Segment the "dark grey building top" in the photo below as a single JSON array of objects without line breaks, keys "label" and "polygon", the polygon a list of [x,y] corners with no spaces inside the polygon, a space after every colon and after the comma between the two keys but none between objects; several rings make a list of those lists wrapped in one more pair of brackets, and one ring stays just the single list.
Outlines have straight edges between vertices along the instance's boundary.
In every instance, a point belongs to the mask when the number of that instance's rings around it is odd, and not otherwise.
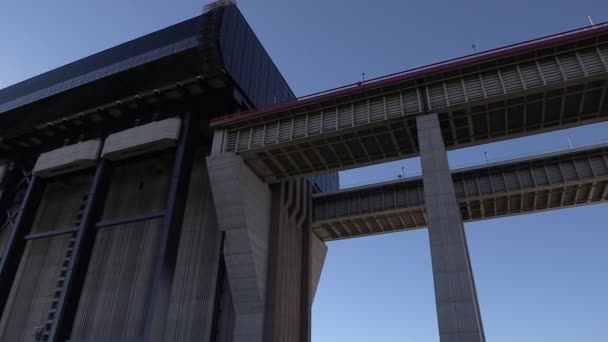
[{"label": "dark grey building top", "polygon": [[[234,4],[214,9],[212,14],[207,13],[95,54],[0,90],[0,114],[109,77],[186,51],[200,51],[203,45],[212,45],[219,57],[219,65],[212,66],[218,71],[225,71],[253,106],[258,107],[290,100],[296,98],[289,86],[241,13]],[[201,63],[197,61],[197,67],[190,71],[193,76],[203,73]],[[214,13],[219,20],[210,21]],[[205,35],[203,30],[208,30],[213,33]],[[184,67],[193,68],[191,63]]]},{"label": "dark grey building top", "polygon": [[199,16],[117,46],[95,54],[0,90],[0,114],[16,108],[95,81],[100,79],[162,58],[181,51],[197,47],[199,43],[198,38],[204,16]]}]

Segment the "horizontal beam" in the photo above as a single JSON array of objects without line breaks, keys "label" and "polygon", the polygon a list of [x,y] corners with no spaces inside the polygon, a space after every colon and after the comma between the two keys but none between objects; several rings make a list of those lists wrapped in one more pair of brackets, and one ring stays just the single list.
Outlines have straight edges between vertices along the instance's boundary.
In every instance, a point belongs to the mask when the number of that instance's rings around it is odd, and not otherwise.
[{"label": "horizontal beam", "polygon": [[165,217],[165,211],[157,211],[159,212],[154,212],[141,215],[137,215],[133,216],[116,219],[106,220],[99,221],[95,226],[97,228],[106,228],[121,225],[133,223],[150,220]]},{"label": "horizontal beam", "polygon": [[37,233],[29,234],[24,237],[25,240],[33,240],[46,238],[67,234],[74,233],[78,231],[78,227],[72,227],[68,228],[54,230]]},{"label": "horizontal beam", "polygon": [[[594,203],[608,200],[608,143],[584,148],[539,156],[508,161],[454,171],[452,177],[464,221],[469,221]],[[410,179],[385,183],[328,193],[314,195],[314,216],[313,229],[318,236],[325,240],[331,240],[398,230],[418,228],[426,226],[426,215],[424,207],[423,185],[420,176]]]},{"label": "horizontal beam", "polygon": [[406,81],[417,80],[421,78],[446,74],[453,74],[459,69],[475,67],[479,69],[485,67],[492,66],[493,64],[504,65],[501,60],[515,59],[518,54],[529,55],[541,49],[547,50],[558,45],[582,40],[594,35],[602,34],[608,31],[608,23],[599,24],[551,35],[461,57],[416,68],[351,84],[302,97],[295,100],[270,106],[257,110],[220,117],[212,121],[212,126],[218,127],[246,125],[250,122],[263,120],[270,116],[283,116],[287,113],[292,113],[303,107],[310,107],[322,102],[330,102],[342,97],[352,97],[366,91],[372,90]]},{"label": "horizontal beam", "polygon": [[236,153],[242,156],[259,177],[271,183],[293,178],[352,168],[415,156],[419,155],[415,120],[416,116],[429,112],[438,112],[447,149],[454,149],[600,122],[608,120],[608,45],[602,40],[608,36],[608,31],[584,41],[556,46],[550,50],[532,51],[504,60],[455,70],[414,82],[397,82],[378,89],[363,91],[352,96],[327,99],[301,108],[282,111],[278,114],[239,122],[233,125],[216,125],[216,130],[219,153]]}]

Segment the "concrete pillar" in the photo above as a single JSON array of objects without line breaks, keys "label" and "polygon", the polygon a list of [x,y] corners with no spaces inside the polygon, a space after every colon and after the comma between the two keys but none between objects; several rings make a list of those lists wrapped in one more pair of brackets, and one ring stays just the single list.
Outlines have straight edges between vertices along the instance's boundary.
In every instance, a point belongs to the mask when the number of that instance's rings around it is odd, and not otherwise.
[{"label": "concrete pillar", "polygon": [[311,257],[312,261],[311,288],[311,301],[313,301],[316,294],[322,271],[328,248],[326,244],[321,240],[313,233],[311,233]]},{"label": "concrete pillar", "polygon": [[417,126],[423,178],[425,202],[429,233],[440,339],[441,342],[481,342],[485,341],[478,303],[461,213],[456,198],[437,113],[417,116]]},{"label": "concrete pillar", "polygon": [[235,315],[233,342],[263,342],[268,258],[271,205],[271,192],[267,184],[260,180],[245,164],[241,157],[230,153],[208,156],[209,176],[220,230],[225,232],[224,255]]}]

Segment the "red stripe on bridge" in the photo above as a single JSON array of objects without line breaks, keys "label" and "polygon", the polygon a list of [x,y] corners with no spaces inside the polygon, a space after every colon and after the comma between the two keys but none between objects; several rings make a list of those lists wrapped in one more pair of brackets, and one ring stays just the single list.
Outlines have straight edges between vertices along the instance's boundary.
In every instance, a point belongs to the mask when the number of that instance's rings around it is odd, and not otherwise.
[{"label": "red stripe on bridge", "polygon": [[244,112],[239,112],[211,120],[211,128],[235,123],[249,119],[260,117],[277,112],[299,107],[333,97],[342,96],[419,77],[425,76],[455,68],[530,50],[587,37],[599,33],[608,32],[608,22],[603,23],[563,32],[482,52],[452,59],[368,80],[364,82],[358,82],[301,97],[295,100],[269,106],[255,110]]}]

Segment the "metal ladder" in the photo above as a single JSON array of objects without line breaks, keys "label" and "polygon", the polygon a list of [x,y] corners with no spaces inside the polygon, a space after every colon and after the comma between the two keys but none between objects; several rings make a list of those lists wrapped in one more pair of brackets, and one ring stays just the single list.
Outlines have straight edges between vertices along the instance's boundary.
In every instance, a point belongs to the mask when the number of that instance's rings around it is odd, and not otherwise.
[{"label": "metal ladder", "polygon": [[[70,236],[63,260],[61,265],[59,277],[53,294],[53,299],[49,310],[47,314],[47,319],[42,328],[36,333],[37,341],[44,342],[48,341],[51,328],[54,321],[61,296],[64,287],[64,283],[70,264],[77,236],[77,232],[75,232],[70,234]],[[82,219],[88,195],[82,197],[82,202],[77,215],[74,226],[79,227]]]}]

